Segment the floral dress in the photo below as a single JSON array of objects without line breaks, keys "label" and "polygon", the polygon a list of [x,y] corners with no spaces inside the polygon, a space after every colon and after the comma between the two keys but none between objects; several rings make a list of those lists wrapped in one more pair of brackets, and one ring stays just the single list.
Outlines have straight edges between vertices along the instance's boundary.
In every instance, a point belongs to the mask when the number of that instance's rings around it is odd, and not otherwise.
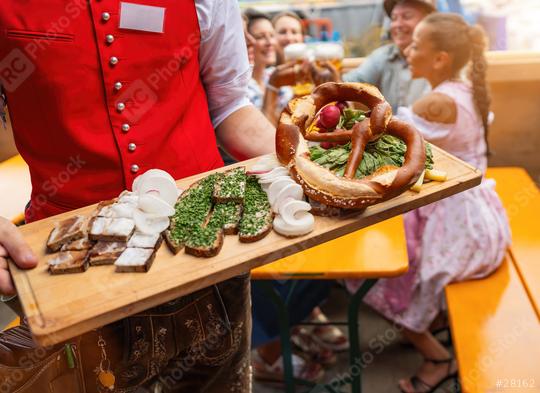
[{"label": "floral dress", "polygon": [[[450,283],[485,277],[494,271],[502,261],[511,238],[507,216],[500,200],[494,189],[495,180],[484,178],[479,186],[412,211],[404,215],[404,219],[409,265],[409,272],[398,278],[380,280],[365,297],[364,301],[385,317],[415,332],[425,332],[439,312],[444,308],[444,287]],[[457,104],[457,120],[455,124],[441,124],[429,122],[414,114],[410,108],[399,108],[397,117],[414,124],[426,140],[458,157],[479,169],[485,174],[487,164],[483,125],[474,105],[471,86],[461,81],[446,81],[433,90],[451,97]],[[348,280],[347,286],[352,292],[360,286],[360,281]]]}]

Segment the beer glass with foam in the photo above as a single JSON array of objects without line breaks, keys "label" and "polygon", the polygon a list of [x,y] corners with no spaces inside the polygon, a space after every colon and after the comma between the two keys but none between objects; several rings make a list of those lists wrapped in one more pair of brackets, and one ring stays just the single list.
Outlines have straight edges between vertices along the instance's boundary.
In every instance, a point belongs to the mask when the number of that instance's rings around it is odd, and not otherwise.
[{"label": "beer glass with foam", "polygon": [[[310,56],[310,51],[307,45],[303,43],[296,43],[288,45],[284,48],[284,56],[286,62],[294,62],[299,68],[305,60],[309,60]],[[296,96],[302,96],[308,94],[310,94],[314,87],[311,81],[307,78],[303,77],[297,73],[296,78],[295,84],[293,87],[293,91]]]}]

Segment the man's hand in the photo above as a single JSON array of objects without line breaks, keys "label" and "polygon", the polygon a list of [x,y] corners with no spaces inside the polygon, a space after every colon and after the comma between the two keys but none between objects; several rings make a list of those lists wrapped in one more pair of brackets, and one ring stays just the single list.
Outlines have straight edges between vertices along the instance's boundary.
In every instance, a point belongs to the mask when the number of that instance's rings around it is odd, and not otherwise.
[{"label": "man's hand", "polygon": [[269,78],[269,84],[275,87],[292,86],[301,81],[310,81],[316,86],[328,82],[342,82],[338,71],[330,62],[326,61],[316,64],[312,62],[305,61],[303,64],[287,63],[277,66],[276,68]]},{"label": "man's hand", "polygon": [[311,62],[310,67],[310,75],[313,82],[315,86],[328,82],[341,82],[341,78],[338,71],[331,63],[327,61],[322,61],[319,66]]},{"label": "man's hand", "polygon": [[0,217],[0,295],[11,295],[15,294],[15,289],[8,270],[8,265],[7,258],[9,257],[18,266],[24,269],[36,267],[38,260],[30,248],[26,243],[17,228],[9,221]]},{"label": "man's hand", "polygon": [[[301,67],[295,63],[287,62],[289,63],[282,64],[276,67],[272,73],[269,79],[268,84],[275,87],[293,86],[296,82],[296,68]],[[299,70],[307,71],[307,68],[303,65]]]}]

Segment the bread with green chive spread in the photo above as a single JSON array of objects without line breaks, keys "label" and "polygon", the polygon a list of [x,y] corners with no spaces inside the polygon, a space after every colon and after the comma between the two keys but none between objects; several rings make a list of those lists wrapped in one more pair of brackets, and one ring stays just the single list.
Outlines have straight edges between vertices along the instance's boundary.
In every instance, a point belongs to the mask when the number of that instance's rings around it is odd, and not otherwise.
[{"label": "bread with green chive spread", "polygon": [[247,178],[242,217],[239,224],[239,240],[246,243],[251,242],[255,242],[265,237],[272,230],[273,213],[266,193],[261,187],[257,180],[254,176],[248,176]]},{"label": "bread with green chive spread", "polygon": [[212,210],[213,204],[213,194],[215,181],[222,175],[218,174],[212,174],[196,182],[183,192],[175,206],[176,213],[171,219],[170,227],[165,234],[165,239],[167,244],[175,255],[183,249],[190,236],[190,233],[196,228],[202,227],[206,222]]},{"label": "bread with green chive spread", "polygon": [[246,183],[246,174],[245,167],[237,167],[223,173],[215,184],[213,197],[215,202],[219,203],[226,202],[242,202],[244,198]]},{"label": "bread with green chive spread", "polygon": [[185,244],[185,249],[186,253],[199,257],[212,257],[217,255],[220,251],[223,245],[224,237],[224,229],[213,226],[207,226],[205,227],[198,227],[193,230]]}]

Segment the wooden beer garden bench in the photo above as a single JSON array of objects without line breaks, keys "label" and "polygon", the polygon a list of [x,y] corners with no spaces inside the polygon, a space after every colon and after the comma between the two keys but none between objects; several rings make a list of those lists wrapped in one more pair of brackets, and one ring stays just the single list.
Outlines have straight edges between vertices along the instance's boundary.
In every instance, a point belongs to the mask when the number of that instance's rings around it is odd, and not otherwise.
[{"label": "wooden beer garden bench", "polygon": [[31,182],[28,167],[21,156],[17,155],[6,160],[0,163],[0,196],[2,194],[0,206],[0,216],[8,219],[17,224],[23,223],[24,217],[24,209],[30,198],[31,190]]},{"label": "wooden beer garden bench", "polygon": [[528,391],[540,393],[540,192],[532,180],[522,168],[489,168],[487,176],[497,181],[496,189],[508,214],[512,232],[512,243],[500,268],[490,276],[483,279],[451,284],[446,289],[451,331],[458,364],[462,392]]}]

